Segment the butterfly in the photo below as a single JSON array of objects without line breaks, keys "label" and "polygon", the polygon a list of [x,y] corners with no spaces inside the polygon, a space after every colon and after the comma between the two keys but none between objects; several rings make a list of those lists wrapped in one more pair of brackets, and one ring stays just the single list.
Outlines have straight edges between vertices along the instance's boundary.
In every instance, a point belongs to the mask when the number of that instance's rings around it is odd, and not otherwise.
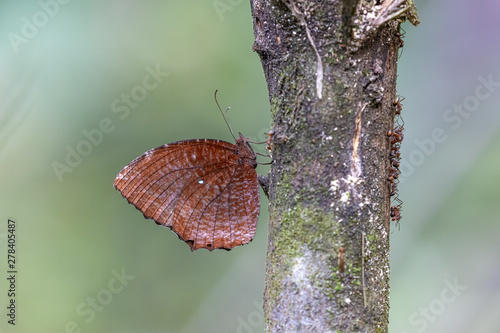
[{"label": "butterfly", "polygon": [[256,155],[250,144],[250,140],[240,133],[234,144],[225,141],[210,139],[187,140],[166,144],[148,151],[135,159],[119,172],[114,181],[114,187],[148,219],[152,219],[158,224],[170,228],[182,240],[187,243],[192,251],[202,248],[209,250],[220,249],[229,250],[236,246],[247,244],[254,238],[260,209]]}]

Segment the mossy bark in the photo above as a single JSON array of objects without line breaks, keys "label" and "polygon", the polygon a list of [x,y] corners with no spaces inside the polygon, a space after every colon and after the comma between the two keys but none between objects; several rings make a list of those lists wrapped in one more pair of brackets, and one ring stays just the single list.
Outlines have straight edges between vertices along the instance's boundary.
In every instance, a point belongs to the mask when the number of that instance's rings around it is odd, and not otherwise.
[{"label": "mossy bark", "polygon": [[[363,1],[303,1],[251,0],[255,39],[254,49],[260,56],[268,85],[274,134],[271,139],[273,162],[269,178],[270,224],[264,308],[267,332],[387,332],[389,308],[389,236],[390,206],[388,177],[390,144],[387,133],[393,126],[397,59],[399,43],[395,35],[399,30],[399,22],[392,20],[377,26],[363,22]],[[338,257],[341,246],[344,250],[345,270],[341,272]]]}]

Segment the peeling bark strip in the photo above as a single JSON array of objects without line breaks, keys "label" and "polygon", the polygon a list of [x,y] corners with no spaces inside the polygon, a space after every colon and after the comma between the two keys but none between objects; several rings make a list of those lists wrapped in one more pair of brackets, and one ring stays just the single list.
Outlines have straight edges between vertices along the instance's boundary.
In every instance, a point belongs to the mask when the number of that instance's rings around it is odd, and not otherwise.
[{"label": "peeling bark strip", "polygon": [[392,104],[396,96],[395,92],[399,23],[396,19],[404,15],[416,22],[418,18],[412,2],[400,0],[371,1],[353,0],[312,1],[302,0],[251,0],[255,39],[253,48],[260,56],[268,86],[273,124],[272,147],[273,163],[268,180],[270,207],[269,239],[264,306],[267,332],[387,332],[389,307],[389,251],[390,187],[388,183],[390,141],[386,132],[393,127],[394,115]]},{"label": "peeling bark strip", "polygon": [[305,19],[304,18],[304,14],[299,11],[294,1],[290,0],[281,0],[289,9],[292,13],[299,21],[302,26],[304,26],[306,33],[308,39],[316,55],[317,59],[316,84],[317,99],[322,99],[323,75],[323,66],[322,61],[314,41],[311,35],[309,28]]},{"label": "peeling bark strip", "polygon": [[361,171],[360,158],[359,149],[362,126],[361,118],[362,120],[362,113],[367,105],[367,102],[358,112],[355,121],[355,134],[353,140],[352,162],[351,171],[352,176],[356,178],[360,177]]}]

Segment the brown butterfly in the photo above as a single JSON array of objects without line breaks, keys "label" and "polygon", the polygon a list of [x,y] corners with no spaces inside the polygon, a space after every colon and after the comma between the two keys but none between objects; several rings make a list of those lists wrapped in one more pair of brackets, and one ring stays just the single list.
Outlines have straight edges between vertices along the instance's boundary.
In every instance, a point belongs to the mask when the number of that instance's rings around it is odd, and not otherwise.
[{"label": "brown butterfly", "polygon": [[203,248],[210,251],[220,248],[229,250],[236,246],[249,243],[254,237],[260,209],[258,182],[256,170],[256,155],[249,143],[249,139],[240,133],[234,144],[219,140],[205,139],[185,140],[164,145],[148,151],[134,160],[119,172],[114,182],[114,187],[147,218],[153,220],[158,224],[168,227],[190,246],[192,251]]}]

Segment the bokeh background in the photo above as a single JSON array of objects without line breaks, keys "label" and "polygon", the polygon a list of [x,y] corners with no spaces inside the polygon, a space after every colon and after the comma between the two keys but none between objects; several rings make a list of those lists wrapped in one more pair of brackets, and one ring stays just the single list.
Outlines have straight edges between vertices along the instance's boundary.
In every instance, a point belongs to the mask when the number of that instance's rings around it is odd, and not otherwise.
[{"label": "bokeh background", "polygon": [[[249,2],[236,0],[198,1],[70,1],[44,0],[0,3],[0,229],[0,332],[263,332],[262,307],[267,236],[267,200],[263,197],[259,227],[253,243],[229,251],[198,251],[194,253],[171,232],[142,217],[111,185],[116,174],[127,163],[150,148],[174,141],[193,138],[215,138],[233,141],[212,97],[217,88],[221,107],[231,106],[230,117],[233,128],[256,140],[263,140],[271,122],[266,87],[258,55],[252,52],[253,34]],[[417,1],[422,24],[416,28],[406,23],[405,47],[399,62],[398,92],[404,99],[405,139],[402,146],[403,163],[400,196],[404,201],[402,225],[391,234],[391,332],[497,332],[500,328],[500,138],[500,45],[498,36],[500,4],[495,0],[467,1]],[[7,219],[17,221],[17,326],[7,324]],[[266,166],[258,166],[261,173],[267,172]],[[84,152],[76,158],[71,151]]]}]

